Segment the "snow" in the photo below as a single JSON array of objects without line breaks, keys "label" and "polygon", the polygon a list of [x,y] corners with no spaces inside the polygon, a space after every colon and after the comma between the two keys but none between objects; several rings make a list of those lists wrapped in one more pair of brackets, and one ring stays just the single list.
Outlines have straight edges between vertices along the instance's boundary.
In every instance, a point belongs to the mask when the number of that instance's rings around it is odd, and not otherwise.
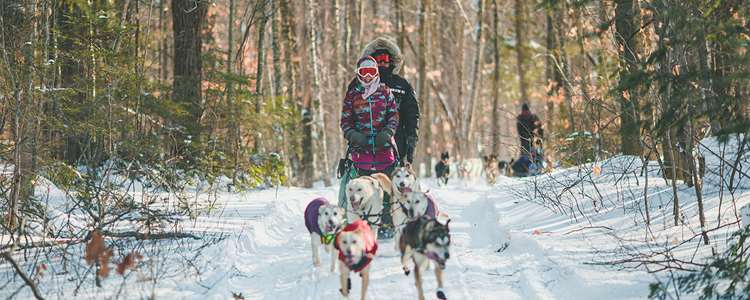
[{"label": "snow", "polygon": [[[648,172],[640,174],[641,160],[622,155],[599,163],[601,174],[591,174],[593,164],[558,170],[549,175],[521,179],[500,177],[496,185],[488,186],[484,182],[453,180],[446,186],[438,187],[433,179],[423,179],[421,183],[435,196],[439,209],[451,218],[451,256],[444,274],[445,291],[449,299],[645,299],[649,292],[649,284],[667,275],[663,273],[649,273],[646,267],[611,263],[653,250],[675,246],[676,257],[707,257],[726,248],[728,236],[740,225],[732,225],[710,232],[711,245],[700,247],[699,225],[694,190],[678,183],[684,226],[672,226],[671,183],[662,179],[655,162],[649,162]],[[338,274],[329,272],[330,256],[322,253],[322,267],[316,268],[312,265],[309,235],[304,226],[303,213],[307,202],[321,195],[335,202],[339,185],[328,187],[317,184],[311,189],[289,187],[240,193],[218,192],[214,206],[210,211],[180,226],[181,230],[203,234],[218,241],[200,249],[201,241],[188,241],[166,248],[168,260],[145,247],[145,258],[139,269],[124,280],[118,274],[103,280],[104,288],[96,288],[91,280],[84,281],[76,298],[102,298],[117,295],[121,298],[142,298],[152,295],[165,299],[227,299],[240,292],[246,299],[340,299]],[[734,193],[719,188],[718,160],[708,154],[704,192],[707,228],[736,221],[741,207],[750,203],[747,179],[740,176]],[[417,296],[413,277],[404,276],[392,241],[380,241],[379,252],[372,265],[368,299],[413,299]],[[74,274],[50,273],[40,279],[40,289],[49,291],[48,298],[71,298],[77,282],[68,280]],[[646,173],[651,218],[650,231],[644,225],[642,202]],[[47,183],[41,182],[53,205],[64,205],[66,196]],[[434,298],[436,286],[434,272],[428,271],[424,277],[426,298]],[[5,298],[23,285],[20,281],[0,290],[0,297]],[[360,287],[359,276],[352,275],[352,299],[358,298]],[[543,201],[543,195],[559,195],[559,207]],[[151,271],[154,265],[164,265],[155,285]],[[0,264],[0,278],[6,278],[11,271],[7,264]],[[586,179],[586,184],[565,190],[569,182]],[[716,141],[706,140],[706,145],[715,152],[722,147]],[[30,290],[24,287],[17,297],[31,298]],[[71,251],[80,255],[83,245]],[[27,271],[34,268],[26,261]],[[124,281],[128,288],[120,289]]]}]

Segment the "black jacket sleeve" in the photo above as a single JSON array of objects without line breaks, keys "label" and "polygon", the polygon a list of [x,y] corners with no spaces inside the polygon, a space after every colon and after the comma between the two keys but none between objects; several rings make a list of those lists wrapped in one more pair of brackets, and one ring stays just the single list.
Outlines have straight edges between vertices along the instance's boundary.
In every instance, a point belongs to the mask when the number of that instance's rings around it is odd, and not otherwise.
[{"label": "black jacket sleeve", "polygon": [[403,124],[406,137],[418,135],[419,122],[420,116],[419,106],[412,86],[404,79],[403,85],[405,93],[401,101],[399,111],[400,119]]}]

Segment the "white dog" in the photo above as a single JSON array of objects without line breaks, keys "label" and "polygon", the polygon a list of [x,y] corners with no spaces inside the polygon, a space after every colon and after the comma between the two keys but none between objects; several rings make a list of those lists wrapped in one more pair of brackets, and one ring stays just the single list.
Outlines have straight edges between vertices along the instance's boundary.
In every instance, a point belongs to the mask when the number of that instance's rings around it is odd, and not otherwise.
[{"label": "white dog", "polygon": [[416,175],[410,163],[405,163],[404,165],[397,168],[391,173],[394,194],[391,201],[391,214],[394,226],[395,226],[394,243],[394,247],[398,252],[398,242],[400,238],[401,230],[408,219],[407,214],[407,204],[406,193],[416,191],[421,191],[421,186]]},{"label": "white dog", "polygon": [[482,172],[483,166],[483,162],[481,158],[472,158],[461,161],[458,167],[460,175],[467,181],[473,183],[480,177]]},{"label": "white dog", "polygon": [[338,259],[341,261],[340,266],[340,292],[344,297],[348,297],[351,287],[351,281],[349,277],[350,272],[359,272],[362,280],[361,300],[366,299],[366,293],[369,282],[369,276],[370,264],[377,251],[377,243],[374,232],[364,220],[357,220],[343,228],[341,232],[336,235],[335,246],[339,252]]},{"label": "white dog", "polygon": [[379,223],[383,210],[383,198],[386,193],[393,196],[393,185],[389,178],[385,174],[377,173],[370,176],[362,176],[352,180],[346,185],[347,209],[347,219],[351,222],[355,220],[361,219],[366,221],[372,225],[372,230],[377,233],[378,229],[377,223]]},{"label": "white dog", "polygon": [[409,191],[421,191],[421,189],[417,176],[412,167],[410,163],[405,163],[404,165],[395,169],[391,174],[391,179],[393,183],[394,189],[402,193]]},{"label": "white dog", "polygon": [[311,240],[313,264],[317,267],[320,265],[319,247],[323,245],[326,252],[332,254],[331,269],[334,273],[336,261],[336,254],[333,250],[332,242],[335,235],[344,223],[345,212],[343,208],[331,204],[324,198],[318,198],[311,201],[307,206],[305,210],[305,224],[310,234]]},{"label": "white dog", "polygon": [[422,216],[427,216],[431,218],[436,218],[438,214],[437,204],[431,195],[427,192],[408,192],[404,194],[405,201],[406,215],[409,220],[414,220]]}]

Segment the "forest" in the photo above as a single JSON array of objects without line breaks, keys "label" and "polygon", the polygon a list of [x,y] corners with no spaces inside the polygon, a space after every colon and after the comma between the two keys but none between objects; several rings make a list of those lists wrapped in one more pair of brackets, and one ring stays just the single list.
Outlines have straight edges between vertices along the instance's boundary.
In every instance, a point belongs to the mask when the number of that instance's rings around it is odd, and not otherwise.
[{"label": "forest", "polygon": [[[521,153],[516,121],[524,103],[540,118],[546,159],[552,172],[570,167],[579,170],[564,182],[540,175],[525,185],[535,196],[516,190],[511,193],[576,220],[590,217],[575,197],[598,211],[607,203],[590,199],[597,175],[616,172],[602,162],[631,156],[638,166],[618,173],[646,179],[628,190],[639,208],[624,212],[647,226],[652,223],[654,206],[669,212],[668,226],[682,226],[695,215],[700,243],[714,243],[718,229],[739,228],[741,203],[747,198],[750,113],[750,4],[745,0],[393,0],[1,0],[0,7],[0,267],[1,297],[71,296],[69,286],[57,292],[37,286],[46,267],[38,257],[57,257],[77,290],[87,281],[101,287],[111,254],[120,275],[137,266],[136,257],[167,255],[161,247],[199,251],[228,237],[224,234],[180,230],[182,223],[216,211],[224,193],[241,194],[289,187],[312,188],[337,187],[337,165],[347,154],[347,140],[340,127],[341,107],[365,46],[378,36],[393,40],[403,52],[403,65],[398,73],[412,85],[420,113],[413,165],[420,177],[434,177],[434,166],[445,151],[459,167],[462,161],[493,155],[510,162]],[[706,271],[715,265],[654,250],[649,256],[641,250],[627,259],[613,260],[625,268],[649,268],[649,272]],[[724,263],[745,268],[737,297],[750,289],[747,271],[748,251],[733,250]],[[674,280],[651,286],[653,297],[669,298],[670,289],[687,279],[672,274]],[[60,212],[77,218],[52,218],[47,209],[54,197],[64,199]],[[667,200],[655,205],[648,190],[663,186]],[[84,262],[76,261],[92,248],[103,247]],[[733,223],[724,222],[725,210],[733,204]],[[718,258],[724,247],[709,250]],[[716,197],[718,213],[708,205]],[[747,231],[732,240],[746,240]],[[696,214],[686,213],[696,203]]]}]

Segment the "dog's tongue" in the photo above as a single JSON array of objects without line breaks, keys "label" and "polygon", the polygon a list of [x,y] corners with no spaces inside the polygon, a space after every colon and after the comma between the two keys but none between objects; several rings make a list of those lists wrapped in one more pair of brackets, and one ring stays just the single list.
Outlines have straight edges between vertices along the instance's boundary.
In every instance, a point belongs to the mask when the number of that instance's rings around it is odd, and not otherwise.
[{"label": "dog's tongue", "polygon": [[411,192],[412,192],[412,189],[408,187],[401,187],[400,190],[402,193]]}]

